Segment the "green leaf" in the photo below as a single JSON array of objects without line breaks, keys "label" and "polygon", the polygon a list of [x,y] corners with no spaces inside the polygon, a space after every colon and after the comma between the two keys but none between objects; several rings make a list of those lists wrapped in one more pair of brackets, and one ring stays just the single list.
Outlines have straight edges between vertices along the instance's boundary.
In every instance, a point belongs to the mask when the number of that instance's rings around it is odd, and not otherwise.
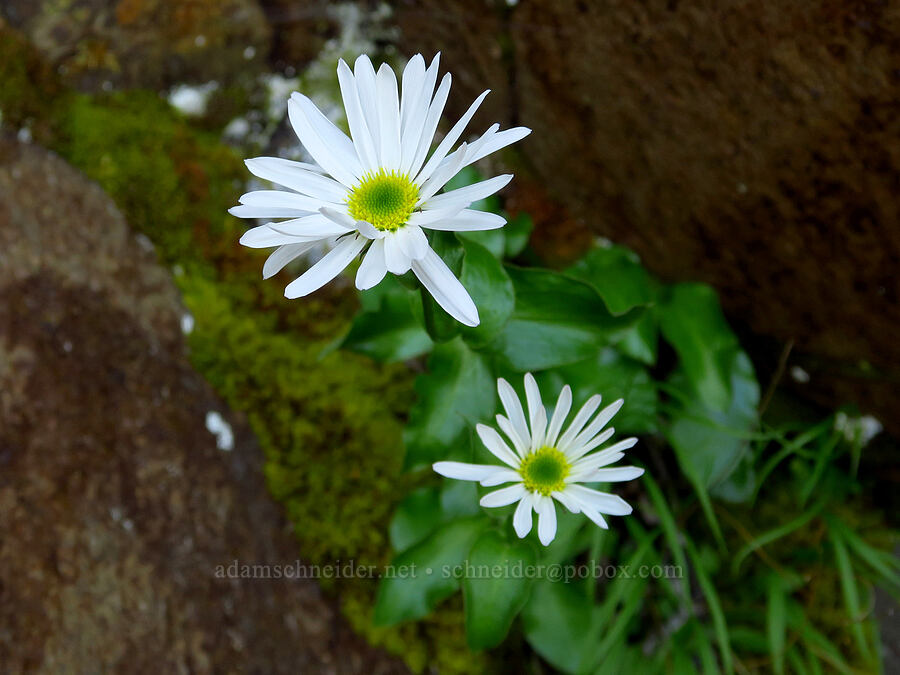
[{"label": "green leaf", "polygon": [[[451,340],[458,335],[463,326],[436,303],[431,294],[422,286],[420,290],[421,302],[421,315],[420,319],[432,340],[436,342],[443,342]],[[458,279],[463,265],[464,252],[459,240],[452,232],[433,231],[430,235],[430,245],[435,252],[444,262]],[[413,312],[418,314],[420,308],[416,307]]]},{"label": "green leaf", "polygon": [[541,579],[535,583],[531,596],[522,612],[522,623],[526,639],[535,651],[556,668],[567,673],[576,673],[580,664],[585,662],[588,650],[593,650],[595,645],[586,643],[582,636],[592,627],[596,611],[590,599],[583,591],[579,585]]},{"label": "green leaf", "polygon": [[481,516],[455,520],[442,525],[424,540],[397,556],[387,569],[379,584],[374,611],[374,623],[383,626],[420,618],[427,615],[440,602],[459,588],[458,567],[464,562],[472,545],[489,522]]},{"label": "green leaf", "polygon": [[505,253],[506,243],[504,232],[502,228],[491,230],[463,232],[456,233],[461,242],[467,242],[475,243],[489,251],[496,261],[502,259]]},{"label": "green leaf", "polygon": [[369,305],[372,310],[360,312],[355,318],[349,332],[343,340],[341,347],[353,351],[365,354],[380,362],[393,362],[406,360],[428,352],[433,346],[432,341],[415,317],[410,305],[410,291],[404,289],[395,281],[386,279],[380,286],[387,286],[389,281],[394,288],[390,292],[380,291],[378,298],[371,296],[372,291],[367,291],[361,294],[364,306]]},{"label": "green leaf", "polygon": [[[589,358],[570,365],[563,366],[538,375],[541,392],[559,392],[564,384],[569,384],[572,389],[574,402],[585,401],[592,395],[601,394],[606,401],[611,402],[622,397],[625,403],[614,419],[613,424],[617,430],[626,433],[644,433],[657,431],[657,394],[655,384],[644,366],[621,355],[613,349],[605,348],[599,350]],[[548,395],[543,402],[552,406],[555,399]]]},{"label": "green leaf", "polygon": [[616,348],[626,355],[648,365],[654,365],[657,360],[659,333],[657,320],[653,312],[646,312],[635,324],[632,328],[628,329],[620,339],[615,342]]},{"label": "green leaf", "polygon": [[510,258],[514,258],[520,254],[527,246],[534,226],[531,216],[524,212],[521,212],[514,217],[508,219],[507,225],[503,229],[505,236],[506,243],[505,252],[505,257]]},{"label": "green leaf", "polygon": [[651,304],[655,299],[655,285],[646,269],[641,265],[638,256],[628,249],[618,246],[606,246],[592,249],[580,260],[566,270],[567,274],[585,281],[593,286],[613,315],[620,315],[635,307]]},{"label": "green leaf", "polygon": [[[759,387],[749,358],[742,352],[732,352],[731,359],[727,372],[730,382],[728,389],[731,393],[728,403],[722,411],[706,407],[701,401],[688,399],[685,405],[674,412],[672,422],[666,434],[675,450],[681,469],[691,482],[706,489],[728,477],[736,468],[747,447],[746,435],[755,426],[757,419],[756,409],[759,401]],[[690,387],[685,386],[680,372],[671,379],[674,389],[690,394]]]},{"label": "green leaf", "polygon": [[389,534],[391,545],[395,551],[402,552],[423,539],[434,530],[441,520],[441,508],[440,497],[438,489],[433,487],[424,487],[412,492],[400,502],[389,525]]},{"label": "green leaf", "polygon": [[863,625],[864,617],[864,612],[861,606],[853,568],[844,542],[840,535],[840,531],[835,529],[829,529],[830,538],[834,549],[836,565],[840,576],[841,586],[848,617],[853,635],[861,654],[867,659],[871,659],[872,651],[866,638]]},{"label": "green leaf", "polygon": [[468,447],[464,437],[466,428],[490,417],[495,408],[495,381],[492,373],[483,357],[470,349],[460,337],[452,341],[436,345],[428,361],[428,372],[419,376],[414,384],[419,399],[412,409],[404,437],[407,453],[405,462],[406,468],[413,468],[439,460],[448,459],[453,452]]},{"label": "green leaf", "polygon": [[689,283],[672,286],[663,294],[656,311],[663,335],[672,345],[679,357],[682,369],[692,387],[706,407],[720,411],[727,411],[731,402],[731,375],[734,352],[738,349],[737,340],[722,314],[715,291],[707,285]]},{"label": "green leaf", "polygon": [[587,283],[549,270],[520,268],[508,266],[507,271],[515,288],[515,308],[508,322],[488,349],[499,356],[504,365],[515,371],[541,370],[580,361],[594,354],[598,348],[621,336],[640,317],[640,309],[619,317],[612,316],[595,290]]},{"label": "green leaf", "polygon": [[472,573],[467,574],[462,582],[467,640],[470,648],[476,650],[497,646],[506,637],[513,620],[526,601],[533,579],[526,576],[525,569],[534,565],[536,558],[534,548],[529,542],[521,541],[510,542],[496,530],[489,530],[482,534],[471,549],[468,560]]},{"label": "green leaf", "polygon": [[500,262],[482,245],[466,239],[459,239],[465,252],[460,280],[477,306],[481,323],[476,328],[462,327],[462,334],[465,340],[476,347],[484,345],[494,338],[512,313],[515,302],[513,284]]}]

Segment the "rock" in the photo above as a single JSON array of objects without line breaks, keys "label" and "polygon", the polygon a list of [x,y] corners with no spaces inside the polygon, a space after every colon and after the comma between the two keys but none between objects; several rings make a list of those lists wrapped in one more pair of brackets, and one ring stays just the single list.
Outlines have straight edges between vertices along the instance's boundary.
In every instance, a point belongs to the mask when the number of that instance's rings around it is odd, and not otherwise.
[{"label": "rock", "polygon": [[262,65],[268,54],[271,31],[256,0],[193,0],[189,3],[165,0],[3,0],[0,11],[11,25],[24,31],[30,40],[69,81],[84,90],[97,91],[111,86],[162,89],[181,82],[202,83],[213,80],[229,82],[255,64]]},{"label": "rock", "polygon": [[472,128],[496,121],[526,124],[535,132],[518,147],[537,184],[594,231],[636,249],[650,269],[668,280],[701,280],[717,286],[729,315],[751,332],[773,338],[776,353],[790,340],[812,381],[802,389],[832,405],[854,399],[900,431],[900,344],[893,336],[900,319],[900,202],[896,199],[900,169],[900,104],[895,93],[900,79],[900,13],[893,3],[826,0],[809,5],[790,2],[728,5],[709,0],[598,3],[576,0],[504,2],[407,0],[399,4],[400,45],[406,53],[443,51],[443,64],[455,76],[450,104],[457,115],[483,88],[493,89]]},{"label": "rock", "polygon": [[[0,137],[0,627],[0,662],[5,673],[115,672],[402,673],[402,666],[360,642],[313,580],[228,578],[231,564],[297,566],[299,556],[284,520],[265,492],[259,451],[244,422],[226,409],[186,360],[180,333],[181,311],[176,290],[144,240],[132,236],[118,211],[98,187],[44,149]],[[210,410],[221,415],[217,428],[232,430],[233,445],[206,430]]]}]

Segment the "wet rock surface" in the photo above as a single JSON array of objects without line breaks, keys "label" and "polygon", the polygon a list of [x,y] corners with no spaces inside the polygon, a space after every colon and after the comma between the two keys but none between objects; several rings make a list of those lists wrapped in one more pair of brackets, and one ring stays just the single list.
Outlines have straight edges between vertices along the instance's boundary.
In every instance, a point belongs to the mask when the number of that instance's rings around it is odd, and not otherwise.
[{"label": "wet rock surface", "polygon": [[13,27],[21,29],[50,63],[57,67],[66,80],[85,90],[98,91],[110,86],[160,89],[181,82],[201,83],[211,80],[228,81],[254,61],[262,64],[268,53],[271,31],[263,12],[255,0],[192,0],[188,3],[171,0],[1,0],[0,13]]},{"label": "wet rock surface", "polygon": [[[186,361],[180,335],[180,308],[176,291],[148,248],[139,243],[103,192],[55,156],[39,148],[0,138],[0,627],[0,662],[3,672],[92,672],[395,673],[403,668],[356,638],[313,580],[218,578],[215,568],[233,563],[293,565],[299,556],[283,520],[266,493],[260,470],[262,458],[244,423],[228,412]],[[221,449],[204,424],[209,411],[218,411],[234,430],[233,450]]]},{"label": "wet rock surface", "polygon": [[896,272],[900,254],[900,105],[895,97],[900,75],[900,11],[893,3],[823,0],[810,4],[725,5],[709,0],[638,3],[594,3],[577,0],[504,2],[407,0],[399,4],[397,19],[404,33],[399,43],[407,53],[443,51],[443,63],[455,76],[450,105],[458,115],[485,87],[493,90],[472,126],[479,129],[496,120],[530,126],[535,131],[519,148],[535,180],[569,213],[596,232],[635,249],[651,269],[667,280],[702,280],[720,289],[725,309],[751,332],[772,338],[776,355],[782,344],[794,340],[796,360],[812,377],[802,390],[832,406],[853,399],[900,430],[900,344],[892,336],[900,318],[900,284]]}]

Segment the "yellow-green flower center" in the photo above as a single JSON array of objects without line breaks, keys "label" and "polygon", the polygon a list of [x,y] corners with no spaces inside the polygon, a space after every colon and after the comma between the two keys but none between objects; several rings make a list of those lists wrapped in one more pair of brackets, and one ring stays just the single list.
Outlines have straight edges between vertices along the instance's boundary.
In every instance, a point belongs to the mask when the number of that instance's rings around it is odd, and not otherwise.
[{"label": "yellow-green flower center", "polygon": [[395,231],[405,225],[413,211],[419,196],[418,189],[406,175],[395,171],[387,172],[383,168],[375,172],[369,172],[363,176],[360,184],[352,190],[348,199],[348,212],[353,219],[366,221],[381,231]]},{"label": "yellow-green flower center", "polygon": [[527,490],[548,496],[555,491],[562,491],[565,487],[565,478],[570,474],[570,465],[562,452],[555,448],[545,446],[525,456],[522,461],[519,472],[523,479],[524,485]]}]

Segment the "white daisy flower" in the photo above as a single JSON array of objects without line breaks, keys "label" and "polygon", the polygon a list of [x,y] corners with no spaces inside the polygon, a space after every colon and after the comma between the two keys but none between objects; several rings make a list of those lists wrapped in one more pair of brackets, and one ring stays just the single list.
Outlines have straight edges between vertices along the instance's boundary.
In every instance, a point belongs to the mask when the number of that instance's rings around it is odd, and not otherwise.
[{"label": "white daisy flower", "polygon": [[471,231],[501,228],[506,222],[501,216],[468,208],[471,204],[499,191],[513,176],[503,175],[445,193],[438,193],[462,168],[530,134],[530,130],[521,126],[503,131],[494,123],[479,139],[451,151],[488,92],[482,93],[427,157],[450,89],[451,75],[445,74],[437,87],[439,54],[427,69],[422,55],[415,55],[402,73],[402,97],[393,70],[384,63],[376,73],[367,55],[357,58],[353,72],[342,59],[338,66],[338,76],[352,141],[320,112],[309,98],[295,91],[288,102],[289,121],[313,160],[311,164],[264,156],[245,162],[252,174],[283,186],[292,191],[263,190],[246,193],[229,212],[241,218],[286,219],[250,229],[239,241],[252,248],[278,247],[263,265],[264,279],[273,276],[291,261],[321,242],[334,247],[319,261],[285,288],[287,298],[306,296],[334,278],[368,246],[355,280],[361,291],[377,285],[388,271],[399,276],[411,269],[435,300],[458,321],[471,327],[479,324],[478,312],[467,291],[431,247],[423,230]]},{"label": "white daisy flower", "polygon": [[525,377],[528,420],[512,386],[501,377],[498,381],[498,392],[508,417],[497,415],[496,422],[511,444],[514,451],[494,428],[478,423],[476,430],[486,448],[506,466],[486,465],[446,461],[434,463],[433,467],[436,472],[449,478],[479,482],[483,486],[511,485],[486,494],[479,503],[485,507],[500,507],[518,502],[513,519],[514,530],[521,539],[532,529],[532,510],[538,514],[538,535],[542,544],[547,545],[554,539],[557,527],[554,499],[573,513],[581,513],[605,530],[608,526],[602,514],[629,515],[633,508],[620,497],[585,487],[582,483],[627,481],[639,477],[645,470],[631,466],[605,468],[622,458],[625,450],[636,444],[637,438],[627,438],[601,450],[593,451],[612,437],[614,428],[601,431],[625,402],[621,398],[593,415],[600,405],[601,395],[592,396],[574,417],[567,430],[561,432],[572,403],[572,390],[567,384],[561,391],[552,417],[549,421],[534,377],[529,372]]}]

